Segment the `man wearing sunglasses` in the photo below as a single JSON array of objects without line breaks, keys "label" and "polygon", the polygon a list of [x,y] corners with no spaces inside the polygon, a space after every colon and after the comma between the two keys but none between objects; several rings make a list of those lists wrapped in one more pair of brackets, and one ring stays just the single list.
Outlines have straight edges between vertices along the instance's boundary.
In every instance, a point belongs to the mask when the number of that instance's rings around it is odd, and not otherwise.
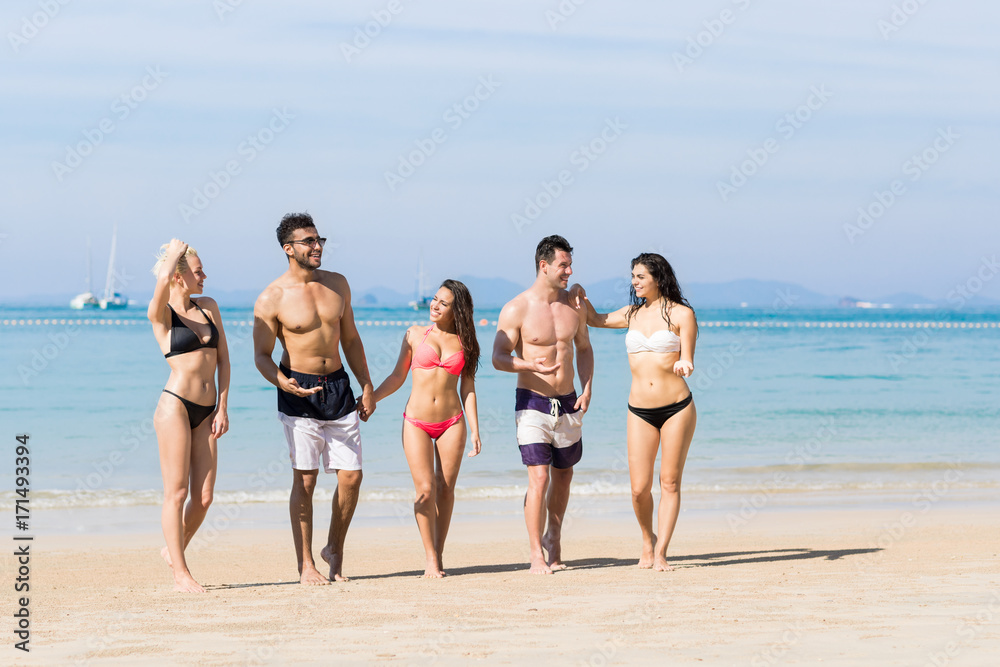
[{"label": "man wearing sunglasses", "polygon": [[[278,388],[278,410],[288,444],[294,479],[288,504],[301,584],[328,584],[331,580],[346,581],[342,574],[344,542],[358,499],[362,479],[359,419],[366,421],[376,408],[363,345],[355,325],[348,282],[342,274],[320,270],[325,238],[319,236],[311,216],[305,212],[285,215],[277,229],[277,237],[288,259],[288,270],[263,291],[254,305],[254,336],[255,364],[265,379]],[[312,499],[321,463],[325,471],[337,475],[328,540],[320,555],[329,565],[328,577],[318,571],[312,553]],[[360,400],[355,399],[339,349],[362,388]],[[280,364],[275,364],[272,358],[276,338],[283,346]]]}]

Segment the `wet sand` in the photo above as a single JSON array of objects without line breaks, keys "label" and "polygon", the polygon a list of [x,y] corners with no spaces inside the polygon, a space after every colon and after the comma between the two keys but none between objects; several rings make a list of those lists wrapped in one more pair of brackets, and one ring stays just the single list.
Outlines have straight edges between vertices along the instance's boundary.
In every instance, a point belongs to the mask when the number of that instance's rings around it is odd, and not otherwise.
[{"label": "wet sand", "polygon": [[[873,508],[777,510],[758,514],[739,526],[721,511],[683,512],[668,556],[676,570],[664,573],[636,569],[640,534],[631,516],[576,516],[566,531],[563,555],[571,568],[547,577],[528,574],[524,524],[513,514],[478,522],[467,518],[454,523],[444,561],[450,576],[442,580],[422,580],[422,551],[413,521],[353,527],[348,539],[345,572],[352,581],[319,587],[298,586],[289,530],[225,530],[189,557],[192,572],[209,591],[203,595],[175,594],[168,569],[158,554],[163,540],[158,533],[93,536],[40,536],[31,544],[31,654],[15,650],[9,633],[3,662],[19,664],[159,665],[302,664],[521,664],[538,661],[577,665],[637,664],[780,665],[994,665],[1000,650],[1000,518],[996,504],[936,506],[923,513],[907,502]],[[4,581],[16,578],[14,558],[3,558]],[[13,610],[16,598],[9,587],[4,609]],[[325,534],[324,514],[318,513],[317,536]]]}]

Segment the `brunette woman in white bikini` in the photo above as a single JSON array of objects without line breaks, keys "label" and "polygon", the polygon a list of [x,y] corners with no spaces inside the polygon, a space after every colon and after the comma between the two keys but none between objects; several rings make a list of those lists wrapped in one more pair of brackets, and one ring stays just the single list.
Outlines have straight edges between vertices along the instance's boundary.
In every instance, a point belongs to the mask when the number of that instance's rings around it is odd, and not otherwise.
[{"label": "brunette woman in white bikini", "polygon": [[[571,291],[571,301],[586,309],[588,326],[607,328],[627,328],[626,345],[632,376],[627,419],[627,443],[633,507],[642,532],[643,545],[638,567],[663,571],[672,569],[666,559],[666,552],[679,514],[681,477],[696,425],[696,412],[691,393],[684,379],[691,375],[698,327],[694,311],[682,294],[672,268],[665,258],[656,253],[644,253],[632,260],[631,304],[611,313],[599,314],[578,284]],[[654,533],[652,487],[657,450],[662,446],[659,483],[661,493],[656,531]]]}]

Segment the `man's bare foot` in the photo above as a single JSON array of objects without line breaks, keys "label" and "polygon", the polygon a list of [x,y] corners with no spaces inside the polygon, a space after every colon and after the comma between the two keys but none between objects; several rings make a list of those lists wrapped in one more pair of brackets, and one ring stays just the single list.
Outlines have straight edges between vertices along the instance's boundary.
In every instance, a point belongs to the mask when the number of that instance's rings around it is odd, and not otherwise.
[{"label": "man's bare foot", "polygon": [[328,545],[321,550],[321,558],[330,566],[329,575],[329,581],[344,582],[350,581],[348,577],[342,576],[343,555],[334,553],[330,545]]},{"label": "man's bare foot", "polygon": [[323,576],[311,563],[307,565],[303,565],[300,577],[300,584],[307,585],[326,585],[330,583],[330,580]]},{"label": "man's bare foot", "polygon": [[164,546],[160,553],[161,556],[168,566],[172,568],[172,562],[170,557],[168,548]]},{"label": "man's bare foot", "polygon": [[541,553],[540,553],[535,556],[532,556],[530,562],[530,574],[539,574],[548,575],[553,574],[553,570],[549,567]]},{"label": "man's bare foot", "polygon": [[189,573],[179,573],[175,572],[174,576],[175,584],[175,591],[190,593],[204,593],[207,591],[199,584],[197,583]]},{"label": "man's bare foot", "polygon": [[667,561],[664,557],[657,555],[655,558],[653,566],[653,570],[660,572],[671,571],[674,569]]},{"label": "man's bare foot", "polygon": [[650,569],[653,567],[654,559],[654,545],[657,538],[655,534],[652,535],[652,540],[648,542],[643,541],[642,553],[638,563],[638,569]]},{"label": "man's bare foot", "polygon": [[547,533],[541,538],[541,546],[548,554],[546,561],[549,568],[554,571],[567,569],[567,566],[561,562],[561,545],[560,540],[552,537]]}]

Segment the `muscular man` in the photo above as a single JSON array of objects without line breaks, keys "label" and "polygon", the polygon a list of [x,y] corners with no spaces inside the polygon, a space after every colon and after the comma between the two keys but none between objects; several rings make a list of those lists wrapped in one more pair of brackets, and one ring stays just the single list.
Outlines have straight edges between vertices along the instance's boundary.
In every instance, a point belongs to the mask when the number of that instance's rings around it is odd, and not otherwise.
[{"label": "muscular man", "polygon": [[[528,467],[529,484],[524,507],[530,550],[530,572],[536,574],[552,574],[553,570],[566,568],[561,559],[561,529],[568,502],[574,466],[580,459],[582,452],[581,423],[590,401],[593,370],[593,352],[590,344],[586,319],[571,306],[566,289],[572,270],[572,248],[562,236],[554,235],[542,239],[535,252],[536,279],[533,285],[504,306],[499,317],[493,353],[493,364],[496,369],[518,374],[515,407],[517,439],[523,463]],[[574,344],[582,389],[579,398],[574,389]]]},{"label": "muscular man", "polygon": [[[376,408],[364,350],[354,319],[348,282],[342,274],[319,270],[325,238],[319,236],[310,214],[286,214],[277,229],[277,238],[288,258],[288,270],[260,293],[254,308],[254,345],[256,366],[266,380],[278,387],[278,410],[287,441],[294,474],[289,507],[300,580],[304,584],[327,584],[331,580],[346,581],[342,574],[344,540],[358,500],[362,476],[359,416],[366,421]],[[336,473],[338,484],[334,494],[328,540],[320,555],[330,565],[328,578],[317,570],[312,554],[313,496],[321,461],[326,473]],[[363,390],[360,405],[356,401],[337,346],[343,347],[344,356]],[[280,367],[271,359],[276,337],[284,347]]]}]

